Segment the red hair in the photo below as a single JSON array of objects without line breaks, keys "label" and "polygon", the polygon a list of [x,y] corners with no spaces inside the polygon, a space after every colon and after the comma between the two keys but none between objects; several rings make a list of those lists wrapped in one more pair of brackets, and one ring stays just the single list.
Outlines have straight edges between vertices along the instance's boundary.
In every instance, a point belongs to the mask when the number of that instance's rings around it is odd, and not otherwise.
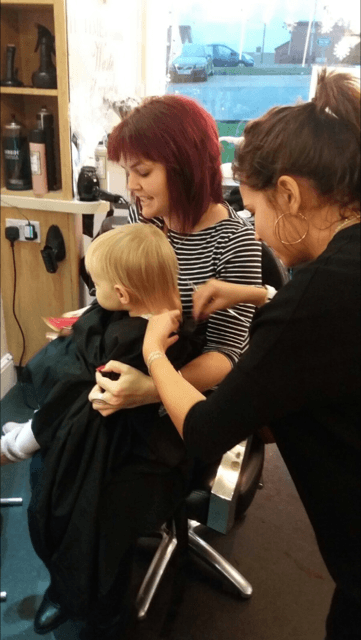
[{"label": "red hair", "polygon": [[127,161],[139,157],[162,164],[166,170],[169,195],[170,211],[182,225],[183,231],[191,231],[206,211],[211,203],[219,203],[223,201],[220,147],[216,122],[210,114],[194,100],[180,95],[165,95],[145,99],[142,104],[134,109],[111,133],[108,140],[108,156],[111,161],[118,163],[122,157]]}]

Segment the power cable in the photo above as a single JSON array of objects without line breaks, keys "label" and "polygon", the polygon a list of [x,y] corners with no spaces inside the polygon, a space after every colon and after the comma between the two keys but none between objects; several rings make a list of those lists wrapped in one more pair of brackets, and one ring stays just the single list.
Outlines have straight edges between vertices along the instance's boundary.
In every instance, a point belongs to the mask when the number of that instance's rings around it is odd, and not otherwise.
[{"label": "power cable", "polygon": [[13,260],[14,276],[14,283],[13,300],[12,309],[14,317],[17,323],[21,333],[23,342],[23,348],[18,367],[21,368],[26,346],[25,336],[15,311],[16,290],[17,280],[17,276],[14,246],[15,242],[19,237],[19,229],[16,227],[6,227],[5,232],[5,236],[10,242],[11,247],[12,251]]}]

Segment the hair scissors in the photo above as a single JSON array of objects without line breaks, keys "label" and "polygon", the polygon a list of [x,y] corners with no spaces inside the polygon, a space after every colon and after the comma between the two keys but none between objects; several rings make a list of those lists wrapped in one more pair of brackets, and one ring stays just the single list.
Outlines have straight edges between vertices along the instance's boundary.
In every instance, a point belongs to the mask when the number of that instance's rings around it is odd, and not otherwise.
[{"label": "hair scissors", "polygon": [[[194,292],[198,290],[200,285],[195,285],[195,283],[194,283],[189,280],[187,280],[187,282],[192,288]],[[237,317],[237,318],[239,317],[237,313],[231,309],[226,309],[229,313]]]}]

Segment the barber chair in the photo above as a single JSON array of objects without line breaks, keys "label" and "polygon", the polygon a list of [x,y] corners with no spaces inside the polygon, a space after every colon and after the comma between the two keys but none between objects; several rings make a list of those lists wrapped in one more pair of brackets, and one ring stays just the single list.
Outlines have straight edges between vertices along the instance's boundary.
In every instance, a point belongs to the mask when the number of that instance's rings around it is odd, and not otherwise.
[{"label": "barber chair", "polygon": [[[171,559],[179,546],[186,547],[200,558],[230,583],[243,598],[249,598],[252,594],[252,587],[248,580],[224,558],[199,536],[196,530],[201,524],[226,535],[237,520],[242,517],[250,505],[258,488],[263,486],[261,480],[264,461],[264,442],[260,434],[256,433],[234,447],[214,463],[196,467],[192,482],[192,489],[185,501],[185,505],[176,513],[171,521],[163,525],[161,532],[161,541],[139,590],[136,601],[137,616],[140,621],[145,618],[160,581]],[[268,284],[278,289],[289,280],[289,275],[286,269],[266,244],[262,243],[262,279],[264,284]]]}]

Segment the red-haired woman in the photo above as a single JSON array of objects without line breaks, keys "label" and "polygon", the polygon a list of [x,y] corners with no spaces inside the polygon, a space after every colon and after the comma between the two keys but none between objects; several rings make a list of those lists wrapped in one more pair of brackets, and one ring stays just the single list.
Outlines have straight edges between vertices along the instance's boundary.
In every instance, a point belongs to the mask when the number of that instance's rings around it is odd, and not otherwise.
[{"label": "red-haired woman", "polygon": [[[130,223],[153,223],[163,230],[176,253],[179,265],[179,283],[184,316],[192,314],[192,294],[197,287],[211,277],[241,284],[261,285],[261,246],[255,240],[253,227],[242,220],[223,200],[220,149],[217,127],[213,117],[195,101],[183,96],[166,95],[147,99],[113,130],[108,140],[108,157],[124,167],[128,176],[128,185],[138,205],[130,216]],[[242,305],[237,307],[235,314],[225,310],[213,315],[203,327],[206,332],[207,341],[203,355],[182,369],[182,375],[201,391],[213,388],[226,376],[248,346],[248,328],[254,312],[254,306]],[[103,415],[108,415],[118,409],[159,401],[159,396],[152,379],[120,364],[109,363],[105,371],[115,371],[122,375],[120,381],[114,383],[97,375],[97,381],[106,392],[100,398],[110,406],[93,404]],[[90,398],[95,398],[100,389],[96,389]]]},{"label": "red-haired woman", "polygon": [[[154,224],[165,233],[175,252],[179,263],[179,285],[184,317],[192,317],[192,296],[194,289],[212,277],[244,285],[261,285],[261,245],[255,238],[253,227],[240,218],[223,200],[218,133],[215,121],[198,103],[183,96],[169,96],[148,98],[121,122],[109,136],[108,155],[111,160],[120,163],[127,171],[128,185],[137,203],[130,217],[130,223]],[[173,513],[186,494],[191,467],[182,440],[171,428],[169,417],[160,411],[158,425],[148,424],[153,435],[146,444],[134,434],[131,454],[124,465],[112,460],[112,472],[108,474],[100,504],[100,563],[104,592],[94,598],[94,610],[84,631],[84,638],[110,639],[124,636],[133,552],[137,537],[160,527]],[[248,346],[248,330],[255,308],[252,304],[239,304],[233,311],[221,310],[209,319],[198,324],[196,334],[204,346],[201,355],[182,368],[184,378],[201,391],[212,389],[229,373]],[[123,363],[110,361],[96,377],[97,384],[89,396],[94,408],[104,416],[114,414],[112,424],[116,421],[116,411],[132,408],[147,416],[145,405],[161,402],[152,378]],[[37,629],[45,631],[56,627],[66,616],[50,586],[36,619]],[[120,374],[120,380],[111,380],[103,375],[110,371]],[[148,444],[153,437],[153,448]]]},{"label": "red-haired woman", "polygon": [[240,302],[252,302],[261,308],[253,321],[249,350],[208,400],[178,375],[165,356],[170,333],[177,329],[179,312],[175,311],[151,318],[142,350],[165,407],[191,453],[206,459],[221,454],[265,424],[269,424],[313,525],[322,555],[336,586],[327,624],[327,640],[356,640],[360,638],[360,538],[360,480],[359,471],[360,423],[360,86],[350,75],[323,71],[319,78],[315,97],[311,102],[295,106],[275,108],[245,127],[243,145],[236,156],[234,169],[246,208],[255,214],[256,236],[269,244],[289,267],[305,264],[267,305],[267,289],[241,286],[212,280],[194,294],[194,313],[197,319]]}]

